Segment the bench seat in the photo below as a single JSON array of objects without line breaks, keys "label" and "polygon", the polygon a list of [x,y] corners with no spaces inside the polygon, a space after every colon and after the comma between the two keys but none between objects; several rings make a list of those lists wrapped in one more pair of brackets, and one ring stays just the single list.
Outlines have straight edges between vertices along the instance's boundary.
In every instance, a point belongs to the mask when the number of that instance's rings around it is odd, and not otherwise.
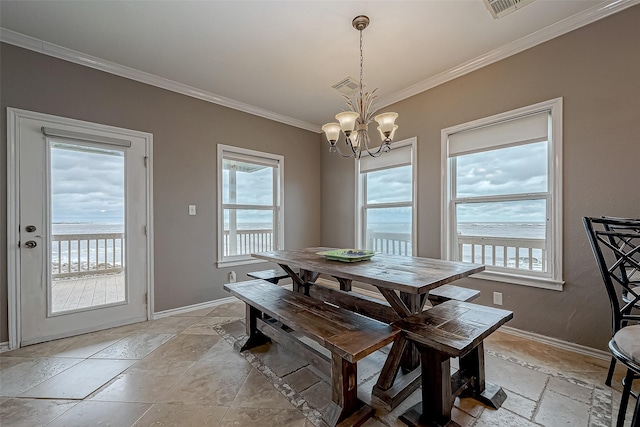
[{"label": "bench seat", "polygon": [[[425,421],[444,426],[451,422],[451,412],[455,398],[463,393],[468,394],[485,404],[498,409],[507,397],[501,387],[485,382],[483,340],[513,317],[513,312],[460,301],[450,300],[420,313],[395,322],[394,325],[402,329],[401,341],[410,340],[416,344],[421,356],[422,386],[422,402],[416,405],[400,417],[401,421],[410,426],[420,426]],[[450,368],[450,357],[459,357],[459,370],[452,376]]]},{"label": "bench seat", "polygon": [[310,338],[316,341],[333,353],[350,362],[354,363],[392,342],[399,330],[389,325],[325,303],[298,293],[293,292],[263,280],[258,279],[249,281],[233,283],[224,285],[224,289],[258,310],[279,321],[293,330],[302,332]]},{"label": "bench seat", "polygon": [[479,297],[481,291],[461,287],[453,285],[446,284],[429,291],[428,298],[432,305],[435,306],[447,301],[452,300],[468,302],[472,301]]},{"label": "bench seat", "polygon": [[368,355],[392,342],[401,331],[392,326],[326,303],[297,292],[293,292],[264,280],[257,279],[244,282],[225,284],[223,288],[247,304],[247,343],[243,346],[243,350],[263,343],[270,338],[279,342],[288,348],[310,358],[311,364],[327,357],[293,337],[287,330],[298,332],[312,339],[331,352],[331,359],[327,361],[330,368],[332,401],[323,414],[324,421],[331,426],[360,425],[373,415],[374,410],[370,407],[357,399],[357,362]]}]

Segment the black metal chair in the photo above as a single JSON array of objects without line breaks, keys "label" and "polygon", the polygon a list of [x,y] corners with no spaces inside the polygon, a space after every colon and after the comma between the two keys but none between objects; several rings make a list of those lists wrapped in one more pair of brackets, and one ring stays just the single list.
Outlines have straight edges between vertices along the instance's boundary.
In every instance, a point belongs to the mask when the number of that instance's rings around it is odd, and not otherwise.
[{"label": "black metal chair", "polygon": [[634,380],[640,378],[640,325],[632,325],[624,327],[615,334],[613,338],[609,343],[609,347],[614,357],[627,367],[627,373],[623,381],[623,389],[616,427],[623,427],[626,415],[629,397],[634,396],[637,400],[631,425],[633,427],[640,427],[640,400],[637,395],[633,393],[631,388]]},{"label": "black metal chair", "polygon": [[[612,311],[612,336],[631,322],[640,322],[640,315],[633,310],[640,308],[640,219],[633,219],[606,217],[595,218],[584,217],[583,222],[597,263],[607,291]],[[605,384],[610,386],[617,359],[613,356]]]}]

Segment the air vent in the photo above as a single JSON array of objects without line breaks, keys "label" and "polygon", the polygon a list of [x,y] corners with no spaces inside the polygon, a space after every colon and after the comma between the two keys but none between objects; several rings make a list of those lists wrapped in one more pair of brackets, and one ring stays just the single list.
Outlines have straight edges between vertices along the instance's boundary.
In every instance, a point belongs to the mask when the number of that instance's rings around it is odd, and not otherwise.
[{"label": "air vent", "polygon": [[484,0],[485,5],[490,12],[494,19],[498,19],[515,11],[534,1],[535,0]]},{"label": "air vent", "polygon": [[339,82],[333,85],[331,87],[342,93],[348,95],[354,92],[359,86],[359,81],[354,78],[350,76],[347,76]]}]

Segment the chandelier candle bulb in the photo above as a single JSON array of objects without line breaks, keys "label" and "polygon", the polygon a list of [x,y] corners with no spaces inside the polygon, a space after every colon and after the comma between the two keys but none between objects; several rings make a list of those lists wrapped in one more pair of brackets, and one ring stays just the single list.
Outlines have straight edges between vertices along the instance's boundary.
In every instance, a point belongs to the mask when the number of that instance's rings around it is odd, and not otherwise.
[{"label": "chandelier candle bulb", "polygon": [[343,112],[336,115],[335,117],[340,123],[341,128],[344,133],[348,137],[355,128],[356,122],[359,118],[359,114],[355,112],[347,111],[349,112]]},{"label": "chandelier candle bulb", "polygon": [[382,133],[388,137],[394,129],[394,123],[399,114],[392,112],[387,113],[383,113],[375,116],[374,120],[380,125],[380,129]]},{"label": "chandelier candle bulb", "polygon": [[338,140],[341,128],[340,124],[338,123],[329,123],[322,126],[322,129],[325,133],[327,138],[330,142],[334,143]]},{"label": "chandelier candle bulb", "polygon": [[392,130],[388,137],[384,134],[380,126],[377,127],[378,132],[379,131],[381,139],[384,141],[389,140],[389,143],[392,139],[393,140],[395,132],[398,127],[398,125],[394,125]]}]

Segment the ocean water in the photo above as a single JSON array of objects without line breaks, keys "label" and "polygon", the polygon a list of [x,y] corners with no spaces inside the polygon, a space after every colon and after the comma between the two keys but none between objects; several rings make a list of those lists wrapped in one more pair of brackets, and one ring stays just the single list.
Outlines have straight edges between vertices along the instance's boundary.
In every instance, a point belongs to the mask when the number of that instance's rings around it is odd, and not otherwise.
[{"label": "ocean water", "polygon": [[[57,241],[52,241],[50,256],[53,273],[83,270],[95,269],[98,265],[102,268],[118,267],[123,266],[124,262],[123,252],[124,244],[120,239],[112,240],[74,240],[69,243],[62,241],[59,246]],[[124,224],[120,224],[54,223],[51,228],[51,234],[59,236],[71,235],[124,233]]]},{"label": "ocean water", "polygon": [[[515,238],[528,238],[545,239],[545,223],[486,222],[475,222],[473,223],[459,223],[457,231],[460,235],[473,236]],[[100,240],[96,246],[94,242],[80,241],[80,263],[84,265],[96,265],[96,251],[98,258],[98,264],[104,263],[111,265],[115,253],[116,264],[120,263],[121,253],[120,243],[117,239],[115,248],[112,241]],[[61,223],[52,225],[52,235],[124,233],[124,224],[78,224]],[[57,242],[52,242],[51,261],[57,265],[58,261],[62,264],[70,262],[73,264],[78,262],[78,248],[77,243],[72,243],[70,248],[63,243],[59,254]],[[399,233],[409,233],[410,223],[370,223],[368,232]],[[246,223],[240,228],[263,230],[272,228],[269,223]],[[536,265],[542,264],[542,250],[534,250],[532,256]],[[471,261],[471,246],[464,245],[462,260]],[[506,255],[510,264],[514,264],[516,257],[515,249],[510,249]],[[495,263],[499,264],[503,263],[505,254],[499,252],[496,256]],[[480,262],[478,253],[474,262]],[[520,259],[520,265],[529,261]],[[488,260],[493,264],[493,260]]]}]

